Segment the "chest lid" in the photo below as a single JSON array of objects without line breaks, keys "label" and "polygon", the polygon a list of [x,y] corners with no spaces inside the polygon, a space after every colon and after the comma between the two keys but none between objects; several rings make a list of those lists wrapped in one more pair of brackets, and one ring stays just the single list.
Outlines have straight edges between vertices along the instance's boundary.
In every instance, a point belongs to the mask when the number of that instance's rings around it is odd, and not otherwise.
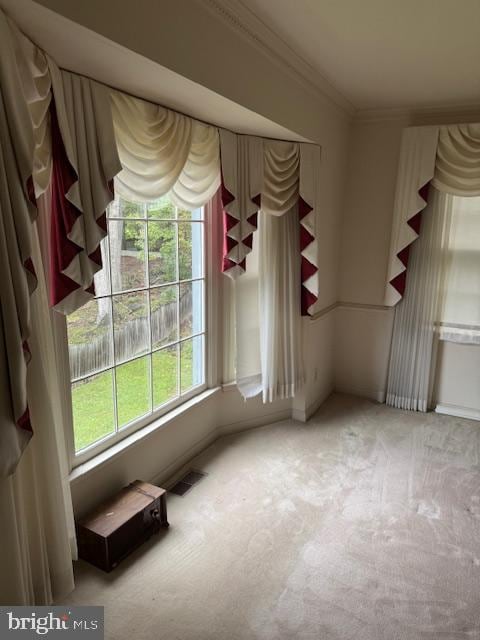
[{"label": "chest lid", "polygon": [[136,480],[119,492],[114,496],[103,503],[87,516],[79,522],[79,526],[86,528],[103,537],[107,537],[136,515],[142,511],[166,493],[164,489],[148,483]]}]

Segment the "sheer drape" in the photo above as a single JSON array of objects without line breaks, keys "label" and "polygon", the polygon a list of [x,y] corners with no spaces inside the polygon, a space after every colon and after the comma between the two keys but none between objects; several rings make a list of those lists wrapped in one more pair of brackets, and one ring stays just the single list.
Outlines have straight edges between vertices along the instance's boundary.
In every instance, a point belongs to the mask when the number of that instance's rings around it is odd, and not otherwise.
[{"label": "sheer drape", "polygon": [[262,211],[259,217],[259,244],[260,248],[259,271],[259,312],[261,320],[261,347],[262,397],[264,402],[272,402],[278,399],[293,398],[304,381],[302,345],[302,320],[299,312],[300,298],[300,262],[298,252],[299,243],[298,206],[294,205],[292,210],[280,217],[266,214]]},{"label": "sheer drape", "polygon": [[411,249],[406,291],[402,300],[396,307],[387,385],[387,404],[404,409],[426,411],[430,405],[437,344],[436,325],[442,308],[449,257],[448,246],[453,197],[430,187],[429,203],[423,213],[421,235]]},{"label": "sheer drape", "polygon": [[246,399],[261,394],[263,402],[273,402],[278,399],[292,398],[304,382],[302,343],[302,319],[299,312],[301,279],[300,275],[298,211],[296,206],[283,216],[273,216],[260,211],[258,231],[254,238],[252,251],[247,257],[247,269],[244,275],[234,281],[235,303],[236,380],[238,388]]},{"label": "sheer drape", "polygon": [[259,238],[257,233],[253,237],[252,250],[246,257],[246,264],[247,268],[244,274],[233,281],[234,303],[230,314],[233,310],[235,321],[235,372],[237,387],[244,398],[254,397],[262,392],[261,352],[262,348],[260,328],[262,320],[260,314],[259,287]]}]

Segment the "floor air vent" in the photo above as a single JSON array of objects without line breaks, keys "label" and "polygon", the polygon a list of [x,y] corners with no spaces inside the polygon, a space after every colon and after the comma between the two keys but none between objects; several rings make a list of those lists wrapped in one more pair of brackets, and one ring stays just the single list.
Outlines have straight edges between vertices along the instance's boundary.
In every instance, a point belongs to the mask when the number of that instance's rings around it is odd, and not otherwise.
[{"label": "floor air vent", "polygon": [[172,493],[176,495],[183,496],[196,484],[203,478],[208,474],[197,470],[189,470],[187,474],[176,483],[173,487],[169,489],[169,493]]}]

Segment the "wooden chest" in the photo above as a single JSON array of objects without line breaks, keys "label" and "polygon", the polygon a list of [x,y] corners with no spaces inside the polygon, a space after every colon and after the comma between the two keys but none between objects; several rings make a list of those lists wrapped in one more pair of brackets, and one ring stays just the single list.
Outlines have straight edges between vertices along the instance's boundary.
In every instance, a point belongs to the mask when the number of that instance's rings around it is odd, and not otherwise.
[{"label": "wooden chest", "polygon": [[168,527],[166,504],[166,490],[150,484],[137,480],[121,490],[112,498],[102,504],[90,514],[77,523],[77,540],[79,557],[107,572],[112,570],[120,561],[162,527]]}]

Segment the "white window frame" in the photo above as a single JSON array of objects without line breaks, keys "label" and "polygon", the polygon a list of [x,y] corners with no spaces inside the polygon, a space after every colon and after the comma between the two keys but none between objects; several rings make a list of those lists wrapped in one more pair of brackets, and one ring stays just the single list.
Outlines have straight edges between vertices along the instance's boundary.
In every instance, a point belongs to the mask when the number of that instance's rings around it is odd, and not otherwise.
[{"label": "white window frame", "polygon": [[61,314],[53,313],[53,320],[56,348],[57,364],[63,385],[62,394],[64,405],[62,409],[65,425],[65,440],[70,470],[96,457],[134,433],[150,425],[160,418],[165,416],[207,389],[219,386],[219,355],[220,351],[218,342],[220,321],[220,298],[219,294],[222,275],[218,267],[221,254],[221,221],[212,201],[204,206],[204,234],[203,238],[204,262],[203,266],[205,283],[203,312],[204,316],[204,383],[153,410],[150,414],[143,416],[118,430],[108,435],[76,453],[75,448],[72,400],[72,390],[68,350],[67,319]]}]

